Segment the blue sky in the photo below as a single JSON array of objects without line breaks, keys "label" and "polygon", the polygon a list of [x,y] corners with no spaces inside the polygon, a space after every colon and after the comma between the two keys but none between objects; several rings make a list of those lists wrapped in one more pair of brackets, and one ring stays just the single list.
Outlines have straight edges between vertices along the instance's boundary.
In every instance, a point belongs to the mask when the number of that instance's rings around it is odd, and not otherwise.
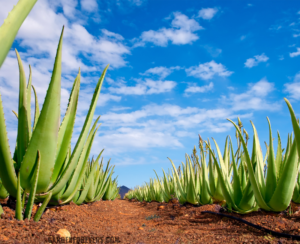
[{"label": "blue sky", "polygon": [[[155,176],[153,168],[161,175],[161,168],[168,169],[171,165],[167,157],[171,158],[177,166],[185,159],[185,153],[191,154],[194,145],[198,145],[198,133],[204,138],[214,137],[222,149],[228,134],[234,140],[235,132],[233,126],[226,118],[236,121],[239,115],[252,141],[251,119],[256,127],[265,153],[264,141],[268,141],[268,127],[266,116],[270,118],[274,138],[279,130],[285,148],[287,134],[292,131],[289,113],[283,98],[289,98],[298,117],[300,109],[300,2],[295,0],[284,1],[202,1],[110,0],[106,1],[84,0],[39,0],[21,28],[11,50],[0,71],[0,91],[3,100],[11,148],[14,148],[17,131],[17,122],[11,110],[17,110],[18,102],[18,69],[16,56],[13,50],[17,48],[26,67],[31,63],[33,74],[33,84],[37,90],[41,107],[49,84],[57,45],[62,26],[65,25],[63,48],[62,98],[61,111],[64,115],[71,87],[80,66],[81,70],[81,90],[74,134],[72,140],[75,144],[87,112],[95,85],[105,65],[110,64],[99,99],[96,115],[101,115],[101,125],[92,149],[92,155],[96,155],[104,148],[104,161],[112,159],[119,184],[131,187],[142,184]],[[0,25],[17,0],[0,0]]]}]

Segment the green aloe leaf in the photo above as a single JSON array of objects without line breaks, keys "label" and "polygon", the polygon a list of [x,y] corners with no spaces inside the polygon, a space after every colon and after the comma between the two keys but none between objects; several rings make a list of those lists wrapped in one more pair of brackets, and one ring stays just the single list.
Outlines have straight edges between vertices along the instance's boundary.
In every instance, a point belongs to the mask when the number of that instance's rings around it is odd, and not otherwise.
[{"label": "green aloe leaf", "polygon": [[37,94],[35,89],[33,85],[32,86],[34,92],[35,98],[35,109],[34,120],[34,124],[33,128],[35,128],[39,117],[40,113],[39,107]]},{"label": "green aloe leaf", "polygon": [[22,189],[20,183],[20,173],[18,174],[17,191],[16,205],[15,214],[15,218],[18,220],[23,220],[22,207],[22,198],[21,193],[22,195]]},{"label": "green aloe leaf", "polygon": [[59,181],[52,190],[53,191],[53,195],[57,194],[62,189],[69,179],[75,168],[83,148],[85,143],[94,114],[97,103],[101,89],[104,78],[109,65],[107,65],[98,81],[90,106],[85,122],[78,140],[74,149],[72,155],[70,159],[70,162],[67,167],[60,179]]},{"label": "green aloe leaf", "polygon": [[299,158],[297,152],[297,145],[295,141],[294,141],[292,145],[290,154],[284,167],[283,170],[281,178],[280,178],[276,189],[269,203],[268,204],[273,210],[278,212],[286,210],[286,209],[289,205],[292,198],[293,193],[298,173],[298,162]]},{"label": "green aloe leaf", "polygon": [[58,135],[57,152],[56,160],[53,173],[52,175],[51,182],[52,184],[56,181],[67,154],[71,140],[75,121],[77,107],[80,87],[80,69],[79,72],[74,82],[70,96],[69,101],[68,107],[62,123],[60,127]]},{"label": "green aloe leaf", "polygon": [[74,172],[71,178],[71,180],[67,188],[62,197],[62,199],[64,202],[66,198],[70,199],[70,194],[73,194],[76,187],[74,186],[77,185],[78,185],[78,177],[80,174],[82,167],[83,163],[84,165],[86,161],[87,162],[90,152],[95,135],[98,129],[101,124],[99,125],[97,129],[95,128],[98,122],[99,118],[99,116],[94,123],[94,124],[91,130],[86,143],[83,150],[78,163]]},{"label": "green aloe leaf", "polygon": [[39,173],[41,157],[40,153],[38,150],[36,164],[35,169],[35,173],[32,180],[33,180],[32,185],[30,191],[29,198],[26,207],[24,217],[30,220],[33,206],[34,202],[37,185]]},{"label": "green aloe leaf", "polygon": [[6,129],[4,113],[1,95],[0,96],[0,149],[0,176],[2,183],[6,189],[9,193],[11,195],[16,198],[17,196],[17,178],[14,165],[13,160],[11,157],[10,149],[8,141],[7,133]]},{"label": "green aloe leaf", "polygon": [[269,126],[269,148],[268,165],[266,183],[266,187],[267,189],[265,197],[265,202],[268,203],[272,197],[276,188],[277,183],[276,168],[275,158],[273,146],[273,139],[272,135],[271,126],[269,119],[267,118]]},{"label": "green aloe leaf", "polygon": [[18,130],[17,143],[18,147],[17,148],[18,168],[20,167],[27,148],[29,141],[29,129],[28,125],[30,124],[30,122],[28,123],[27,102],[28,104],[27,98],[26,79],[24,70],[22,62],[19,54],[17,50],[15,50],[17,56],[19,68],[19,95],[18,116]]},{"label": "green aloe leaf", "polygon": [[4,24],[0,27],[0,69],[7,55],[20,28],[22,24],[26,18],[37,1],[38,0],[19,0],[17,4],[8,15],[8,17],[4,20]]},{"label": "green aloe leaf", "polygon": [[[256,200],[259,206],[264,209],[269,211],[271,210],[270,208],[266,203],[262,195],[261,188],[261,187],[258,183],[256,178],[255,175],[253,167],[247,147],[241,132],[240,132],[239,128],[232,120],[228,119],[226,120],[230,121],[233,124],[238,132],[239,135],[242,143],[245,155],[245,159],[247,164],[248,171],[250,180],[253,190]],[[253,150],[257,149],[256,138],[258,137],[254,136],[253,139]],[[254,127],[253,123],[252,126]]]},{"label": "green aloe leaf", "polygon": [[24,189],[31,189],[30,175],[32,174],[35,160],[35,156],[38,150],[40,151],[41,155],[48,155],[43,157],[40,163],[40,171],[36,193],[46,192],[48,189],[54,167],[56,150],[60,117],[61,70],[62,42],[64,27],[63,29],[60,38],[56,56],[51,80],[39,119],[33,132],[31,140],[23,160],[20,171],[21,175],[21,184]]},{"label": "green aloe leaf", "polygon": [[31,121],[31,95],[32,79],[32,72],[30,64],[29,67],[29,78],[26,90],[27,104],[26,106],[27,114],[28,127],[29,139],[30,140],[32,134]]},{"label": "green aloe leaf", "polygon": [[47,196],[44,200],[42,204],[38,210],[37,211],[34,217],[34,221],[37,222],[39,221],[44,211],[50,200],[52,196],[52,192],[50,191]]}]

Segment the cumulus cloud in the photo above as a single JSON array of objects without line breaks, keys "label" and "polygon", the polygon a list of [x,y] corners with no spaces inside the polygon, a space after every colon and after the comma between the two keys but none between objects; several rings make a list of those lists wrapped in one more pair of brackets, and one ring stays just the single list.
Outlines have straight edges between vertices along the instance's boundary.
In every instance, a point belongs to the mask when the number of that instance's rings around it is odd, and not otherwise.
[{"label": "cumulus cloud", "polygon": [[299,100],[300,100],[300,72],[298,72],[295,76],[293,81],[292,83],[288,83],[284,84],[285,90],[284,88],[284,92],[289,93],[289,95],[292,99]]},{"label": "cumulus cloud", "polygon": [[269,102],[267,98],[270,93],[275,90],[274,85],[274,83],[268,82],[266,78],[262,79],[256,83],[252,84],[248,84],[248,89],[246,92],[238,94],[232,93],[230,94],[228,99],[224,98],[223,102],[225,103],[228,102],[231,106],[233,111],[250,110],[267,110],[274,111],[279,110],[281,106],[277,103],[273,103]]},{"label": "cumulus cloud", "polygon": [[290,57],[295,57],[300,55],[300,48],[297,47],[297,51],[295,52],[289,53]]},{"label": "cumulus cloud", "polygon": [[156,75],[160,77],[160,79],[163,79],[170,75],[174,70],[178,70],[181,69],[180,66],[171,67],[169,68],[161,66],[159,67],[157,67],[151,68],[147,70],[143,73],[140,73],[140,75]]},{"label": "cumulus cloud", "polygon": [[251,68],[258,65],[258,64],[262,62],[265,62],[270,58],[268,57],[263,53],[260,55],[255,55],[254,58],[251,58],[247,59],[245,63],[244,62],[245,66],[245,67],[250,68]]},{"label": "cumulus cloud", "polygon": [[162,28],[156,31],[154,30],[144,31],[139,38],[135,40],[136,42],[133,47],[144,46],[148,42],[152,43],[158,46],[168,46],[169,41],[175,45],[180,45],[189,44],[199,39],[198,35],[194,33],[199,30],[203,29],[195,19],[191,19],[187,16],[179,12],[174,12],[173,15],[174,17],[171,23],[171,28]]},{"label": "cumulus cloud", "polygon": [[88,12],[96,12],[98,9],[98,5],[96,0],[80,0],[81,8],[82,9]]},{"label": "cumulus cloud", "polygon": [[200,86],[198,86],[194,84],[188,86],[188,88],[186,88],[184,92],[187,94],[188,93],[204,93],[209,91],[213,89],[214,86],[212,82],[211,81],[208,85]]},{"label": "cumulus cloud", "polygon": [[143,95],[158,94],[168,92],[172,90],[176,85],[176,82],[172,81],[160,81],[162,80],[155,81],[151,79],[145,79],[145,81],[141,81],[137,84],[134,86],[126,86],[125,84],[121,84],[116,87],[109,87],[108,89],[111,93],[129,95]]},{"label": "cumulus cloud", "polygon": [[212,61],[198,65],[199,66],[193,66],[185,70],[188,76],[193,76],[204,80],[208,80],[213,78],[215,76],[226,77],[230,76],[233,72],[232,71],[228,71],[226,67],[223,64],[219,63],[219,64],[212,60]]},{"label": "cumulus cloud", "polygon": [[201,19],[209,20],[213,18],[218,11],[218,9],[216,8],[202,8],[198,13],[198,17],[203,18]]}]

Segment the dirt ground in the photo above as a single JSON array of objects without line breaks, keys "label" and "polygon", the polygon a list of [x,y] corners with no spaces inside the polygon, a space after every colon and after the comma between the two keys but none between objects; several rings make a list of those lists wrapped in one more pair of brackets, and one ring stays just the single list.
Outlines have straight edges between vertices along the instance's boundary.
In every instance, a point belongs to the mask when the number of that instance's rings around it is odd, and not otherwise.
[{"label": "dirt ground", "polygon": [[[0,243],[119,243],[141,244],[156,243],[170,243],[174,244],[189,243],[300,243],[300,241],[275,237],[235,220],[210,214],[201,214],[201,211],[210,211],[219,212],[221,208],[218,204],[196,207],[190,205],[182,206],[175,201],[167,204],[155,203],[142,203],[134,201],[120,200],[113,201],[101,201],[79,206],[72,204],[47,209],[40,221],[36,223],[32,220],[17,221],[14,217],[14,210],[6,206],[3,207],[5,213],[0,220]],[[300,235],[300,211],[298,206],[293,205],[292,211],[297,212],[291,215],[284,213],[268,213],[261,211],[246,215],[229,214],[246,220],[250,222],[270,229],[274,231],[296,235]],[[57,232],[62,229],[68,230],[72,238],[64,239]]]}]

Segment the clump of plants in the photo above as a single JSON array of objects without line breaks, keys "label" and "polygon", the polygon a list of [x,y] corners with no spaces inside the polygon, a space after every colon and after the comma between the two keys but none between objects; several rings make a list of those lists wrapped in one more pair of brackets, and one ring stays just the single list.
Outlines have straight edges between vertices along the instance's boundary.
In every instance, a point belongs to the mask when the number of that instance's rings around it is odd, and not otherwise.
[{"label": "clump of plants", "polygon": [[[103,82],[108,66],[104,70],[97,83],[86,118],[79,137],[73,150],[71,150],[71,140],[76,116],[80,87],[80,69],[74,81],[65,115],[61,124],[60,122],[61,80],[61,66],[63,37],[64,27],[61,33],[58,45],[51,79],[41,111],[40,111],[36,92],[32,82],[32,71],[29,65],[30,72],[27,84],[21,57],[16,49],[16,53],[19,67],[19,96],[18,111],[14,112],[18,120],[16,145],[13,155],[11,155],[7,135],[2,101],[0,96],[0,176],[1,179],[0,197],[5,199],[9,195],[16,198],[16,218],[20,220],[24,218],[30,219],[34,202],[42,204],[35,215],[34,220],[39,220],[47,204],[58,205],[73,201],[77,204],[96,201],[107,195],[109,199],[115,199],[117,188],[115,182],[111,181],[113,170],[108,161],[105,171],[103,167],[103,158],[99,166],[99,162],[103,149],[95,160],[89,160],[90,152],[95,136],[99,127],[98,123],[100,116],[93,122],[93,117]],[[15,37],[21,25],[33,7],[37,0],[20,0],[11,12],[0,28],[0,68],[11,47]],[[34,120],[31,119],[31,89],[33,89],[35,100]],[[25,202],[27,203],[24,211]]]},{"label": "clump of plants", "polygon": [[[212,149],[209,139],[205,142],[199,135],[199,146],[200,154],[198,157],[195,146],[192,156],[186,155],[186,162],[181,164],[182,169],[179,173],[171,159],[170,160],[172,165],[171,174],[165,174],[164,170],[161,178],[156,174],[158,180],[150,180],[150,183],[135,189],[127,193],[126,198],[131,199],[150,201],[168,202],[173,192],[181,204],[188,203],[196,205],[203,205],[215,202],[225,201],[227,209],[238,213],[245,214],[262,209],[267,211],[280,212],[286,210],[290,204],[291,200],[300,204],[300,189],[299,164],[300,142],[300,129],[295,114],[289,101],[285,99],[289,110],[292,122],[294,134],[289,134],[285,149],[282,149],[281,138],[278,132],[278,140],[277,151],[274,150],[271,123],[267,117],[269,128],[269,143],[266,144],[267,150],[266,155],[263,156],[256,128],[252,122],[253,134],[252,152],[250,153],[248,146],[249,136],[245,129],[242,130],[243,125],[238,117],[238,125],[228,119],[232,123],[236,130],[237,150],[233,151],[233,144],[229,136],[226,138],[224,150],[222,154],[216,141],[213,139],[216,151]],[[206,160],[208,157],[208,165]]]}]

